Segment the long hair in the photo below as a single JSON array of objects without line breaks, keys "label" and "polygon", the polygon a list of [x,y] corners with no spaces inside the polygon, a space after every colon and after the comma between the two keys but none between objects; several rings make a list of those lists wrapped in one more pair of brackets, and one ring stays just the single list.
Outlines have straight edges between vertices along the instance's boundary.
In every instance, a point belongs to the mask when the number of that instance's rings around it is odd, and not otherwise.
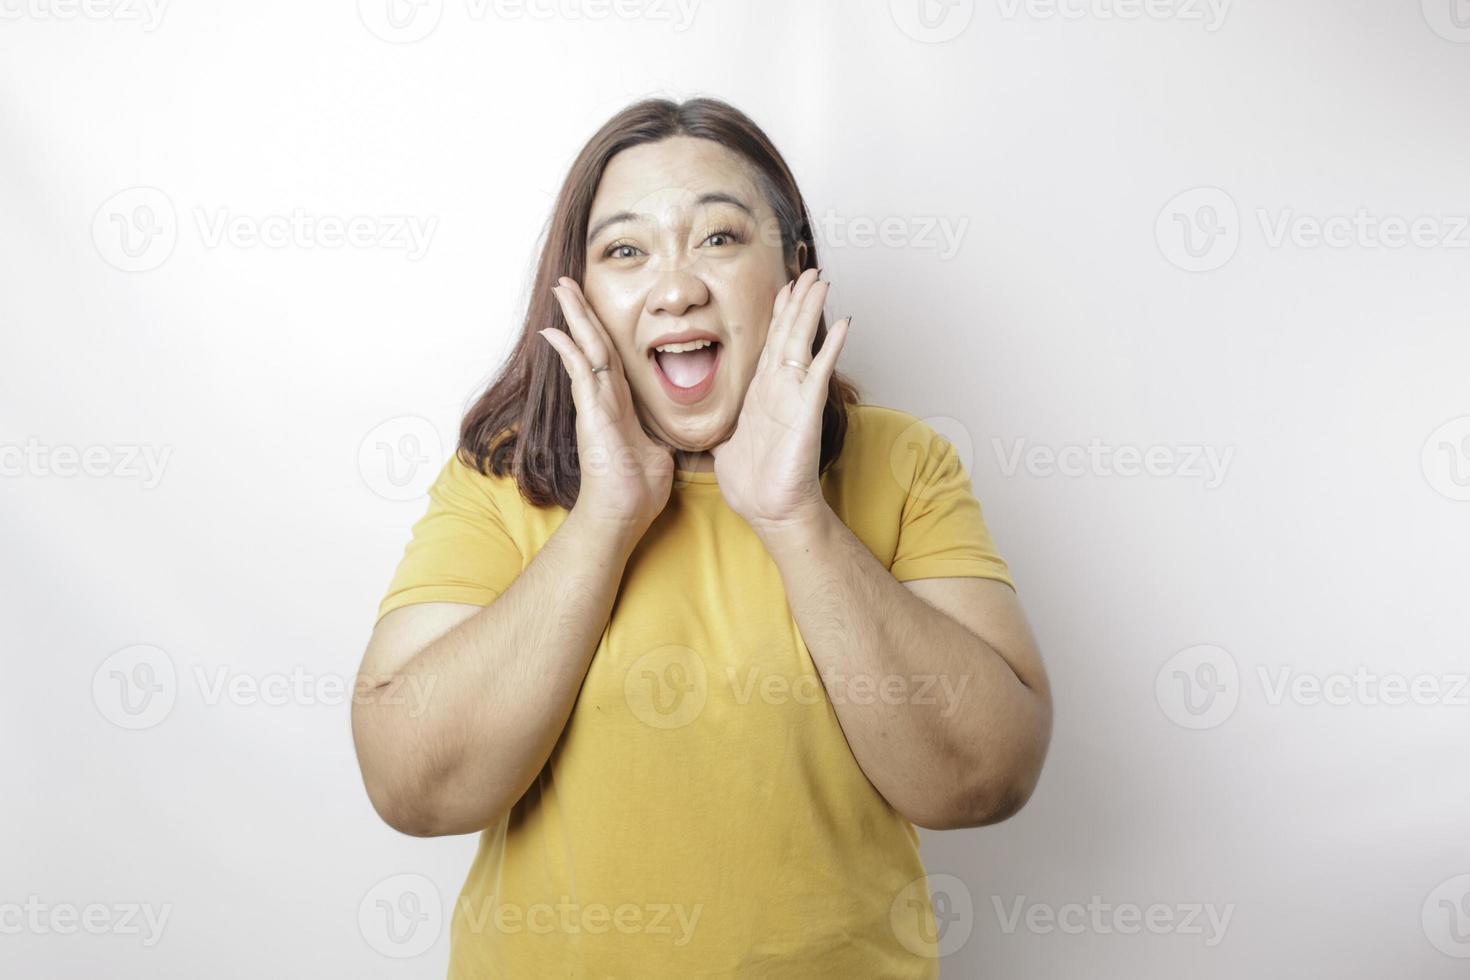
[{"label": "long hair", "polygon": [[[806,246],[799,271],[819,266],[808,210],[790,169],[763,131],[743,113],[718,99],[698,98],[678,103],[664,99],[647,99],[630,105],[609,119],[585,144],[567,174],[548,223],[522,330],[507,361],[467,412],[461,424],[458,453],[484,475],[513,475],[524,499],[535,506],[573,507],[580,488],[573,395],[569,378],[556,351],[537,334],[546,327],[570,332],[551,288],[562,275],[583,283],[586,269],[585,241],[592,203],[607,164],[619,151],[681,135],[711,140],[742,156],[754,168],[757,185],[777,217],[786,266],[795,266],[801,242]],[[847,406],[860,400],[856,385],[834,371],[823,410],[819,472],[824,472],[840,453],[847,431]],[[820,348],[828,332],[824,314],[815,333],[814,349]]]}]

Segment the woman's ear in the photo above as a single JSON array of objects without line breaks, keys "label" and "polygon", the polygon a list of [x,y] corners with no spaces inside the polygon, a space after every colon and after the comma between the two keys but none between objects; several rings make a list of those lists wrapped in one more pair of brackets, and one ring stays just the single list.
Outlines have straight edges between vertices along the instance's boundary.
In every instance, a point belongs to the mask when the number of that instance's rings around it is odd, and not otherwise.
[{"label": "woman's ear", "polygon": [[800,274],[806,267],[807,246],[805,242],[800,242],[797,247],[795,264],[795,268],[791,276],[792,279],[798,278]]}]

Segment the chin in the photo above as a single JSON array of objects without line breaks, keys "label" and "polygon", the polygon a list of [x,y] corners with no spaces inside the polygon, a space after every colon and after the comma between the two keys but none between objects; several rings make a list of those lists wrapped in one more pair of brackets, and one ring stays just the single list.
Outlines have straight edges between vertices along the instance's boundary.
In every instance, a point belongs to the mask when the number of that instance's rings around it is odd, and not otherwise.
[{"label": "chin", "polygon": [[672,447],[685,452],[705,452],[725,441],[734,432],[734,418],[713,423],[698,422],[681,424],[661,423],[662,440]]},{"label": "chin", "polygon": [[722,432],[718,435],[697,437],[690,435],[681,434],[670,436],[667,440],[672,447],[685,452],[707,452],[724,441],[728,438],[728,432]]}]

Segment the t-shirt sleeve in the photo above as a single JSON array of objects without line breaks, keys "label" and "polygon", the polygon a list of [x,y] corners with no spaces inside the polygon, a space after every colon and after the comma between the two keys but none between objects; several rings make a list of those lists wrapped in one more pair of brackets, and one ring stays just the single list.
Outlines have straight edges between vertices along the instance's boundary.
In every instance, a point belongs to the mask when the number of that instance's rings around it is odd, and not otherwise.
[{"label": "t-shirt sleeve", "polygon": [[973,493],[971,481],[953,444],[926,423],[909,430],[909,437],[917,439],[915,474],[904,499],[899,539],[890,572],[900,581],[937,577],[984,577],[1001,581],[1016,589],[1009,567],[998,552],[983,516],[981,504]]},{"label": "t-shirt sleeve", "polygon": [[[377,614],[379,620],[391,610],[410,604],[428,602],[450,602],[488,605],[502,593],[523,570],[522,554],[507,526],[505,516],[488,479],[455,455],[448,460],[430,489],[428,510],[413,527],[412,534]],[[514,492],[514,481],[506,482],[510,492]]]}]

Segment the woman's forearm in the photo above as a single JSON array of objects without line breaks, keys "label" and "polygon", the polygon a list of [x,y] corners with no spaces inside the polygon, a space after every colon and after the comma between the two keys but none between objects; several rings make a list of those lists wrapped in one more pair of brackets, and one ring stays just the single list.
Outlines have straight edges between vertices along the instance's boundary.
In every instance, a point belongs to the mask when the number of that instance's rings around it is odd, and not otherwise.
[{"label": "woman's forearm", "polygon": [[1007,817],[1038,775],[1049,723],[1046,705],[995,649],[960,623],[926,603],[897,580],[835,514],[824,510],[820,516],[782,533],[763,533],[763,540],[781,572],[793,613],[854,755],[869,780],[894,808],[917,825],[933,828],[972,826]]},{"label": "woman's forearm", "polygon": [[[573,510],[503,595],[426,646],[390,677],[364,679],[374,688],[354,705],[354,728],[369,794],[380,812],[399,830],[422,836],[476,832],[494,823],[524,794],[546,762],[562,732],[605,626],[628,558],[640,535],[629,529],[604,525]],[[411,691],[430,692],[427,698],[406,697]]]}]

